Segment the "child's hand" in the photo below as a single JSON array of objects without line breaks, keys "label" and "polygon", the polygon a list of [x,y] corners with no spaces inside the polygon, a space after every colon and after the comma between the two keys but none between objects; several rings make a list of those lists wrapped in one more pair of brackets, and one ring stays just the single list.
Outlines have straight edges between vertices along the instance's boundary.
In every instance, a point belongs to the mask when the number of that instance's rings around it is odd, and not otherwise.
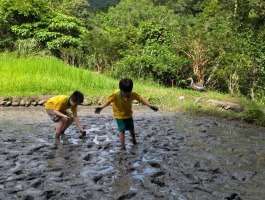
[{"label": "child's hand", "polygon": [[70,119],[71,118],[67,115],[64,115],[63,117],[65,120],[66,121]]},{"label": "child's hand", "polygon": [[99,107],[96,107],[95,110],[95,114],[100,114],[100,113],[103,108]]},{"label": "child's hand", "polygon": [[86,131],[85,131],[81,132],[81,133],[83,137],[86,136]]},{"label": "child's hand", "polygon": [[80,131],[82,135],[78,138],[86,138],[86,131]]},{"label": "child's hand", "polygon": [[158,107],[154,106],[150,106],[151,109],[155,111],[158,111]]}]

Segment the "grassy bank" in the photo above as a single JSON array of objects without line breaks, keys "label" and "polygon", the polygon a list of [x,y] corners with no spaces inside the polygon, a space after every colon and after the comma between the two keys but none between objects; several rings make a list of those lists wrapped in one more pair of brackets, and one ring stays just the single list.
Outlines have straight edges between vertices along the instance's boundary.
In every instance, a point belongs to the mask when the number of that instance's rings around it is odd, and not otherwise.
[{"label": "grassy bank", "polygon": [[[75,90],[80,90],[87,96],[99,97],[100,96],[107,96],[118,88],[118,80],[117,80],[86,70],[66,65],[61,61],[53,57],[47,58],[39,57],[23,58],[19,58],[14,55],[8,54],[0,54],[0,96],[5,97],[29,97],[37,95],[47,95],[70,94]],[[243,98],[237,97],[233,97],[227,94],[222,94],[210,91],[203,93],[190,90],[185,90],[177,88],[166,88],[159,86],[145,83],[135,80],[134,90],[142,95],[164,110],[179,112],[185,112],[198,115],[220,116],[225,118],[249,121],[258,125],[265,125],[265,117],[262,111],[265,108],[260,105],[255,104]],[[211,100],[235,103],[244,108],[244,112],[237,112],[224,110],[207,103]]]},{"label": "grassy bank", "polygon": [[111,91],[115,88],[117,84],[115,80],[111,79],[106,79],[105,77],[97,75],[89,71],[73,67],[66,65],[61,61],[53,57],[49,58],[34,57],[30,58],[18,58],[14,56],[10,56],[9,54],[0,54],[0,72],[1,77],[0,82],[1,86],[0,91],[0,96],[31,96],[37,94],[70,94],[73,90],[78,90],[82,91],[86,94],[95,95],[101,95]]}]

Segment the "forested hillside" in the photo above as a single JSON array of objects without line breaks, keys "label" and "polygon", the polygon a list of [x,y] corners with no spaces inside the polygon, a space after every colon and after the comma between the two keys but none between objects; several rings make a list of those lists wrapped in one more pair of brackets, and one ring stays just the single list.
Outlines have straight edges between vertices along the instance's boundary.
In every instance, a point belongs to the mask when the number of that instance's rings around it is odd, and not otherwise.
[{"label": "forested hillside", "polygon": [[[11,0],[0,0],[0,50],[14,52],[19,56],[46,55],[58,57],[68,64],[103,73],[116,78],[128,76],[134,79],[150,80],[165,86],[171,86],[172,79],[177,87],[188,88],[187,78],[192,76],[196,82],[207,87],[207,89],[235,95],[241,95],[251,99],[265,102],[265,3],[261,0],[222,1],[208,0],[128,0],[114,1],[84,0],[27,0],[23,1]],[[97,6],[107,2],[107,4],[118,3],[103,12],[93,10],[91,6]]]},{"label": "forested hillside", "polygon": [[88,0],[88,1],[90,5],[90,10],[100,10],[100,9],[104,11],[106,11],[107,10],[109,6],[114,6],[120,2],[120,0]]}]

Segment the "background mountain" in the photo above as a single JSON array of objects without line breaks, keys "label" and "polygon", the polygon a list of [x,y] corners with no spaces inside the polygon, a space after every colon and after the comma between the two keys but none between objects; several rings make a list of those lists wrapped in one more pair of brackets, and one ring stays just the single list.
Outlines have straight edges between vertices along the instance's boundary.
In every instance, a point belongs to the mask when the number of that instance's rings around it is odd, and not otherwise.
[{"label": "background mountain", "polygon": [[107,10],[109,6],[113,6],[119,3],[121,1],[119,0],[88,0],[88,1],[90,5],[90,9],[93,10],[98,10],[98,9],[102,10],[107,11]]}]

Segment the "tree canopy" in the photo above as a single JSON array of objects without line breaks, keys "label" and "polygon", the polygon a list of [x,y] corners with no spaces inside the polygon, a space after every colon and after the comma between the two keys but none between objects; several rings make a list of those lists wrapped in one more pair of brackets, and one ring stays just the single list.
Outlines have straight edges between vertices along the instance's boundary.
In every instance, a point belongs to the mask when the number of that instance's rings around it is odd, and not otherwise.
[{"label": "tree canopy", "polygon": [[29,54],[46,54],[58,57],[70,64],[110,75],[119,78],[126,76],[139,79],[149,79],[169,87],[173,79],[178,87],[187,87],[187,77],[192,76],[200,84],[206,85],[208,89],[239,95],[243,95],[252,99],[264,100],[265,92],[265,13],[265,3],[261,0],[137,0],[117,0],[106,6],[107,1],[77,0],[0,0],[0,51],[14,51],[20,55]]}]

